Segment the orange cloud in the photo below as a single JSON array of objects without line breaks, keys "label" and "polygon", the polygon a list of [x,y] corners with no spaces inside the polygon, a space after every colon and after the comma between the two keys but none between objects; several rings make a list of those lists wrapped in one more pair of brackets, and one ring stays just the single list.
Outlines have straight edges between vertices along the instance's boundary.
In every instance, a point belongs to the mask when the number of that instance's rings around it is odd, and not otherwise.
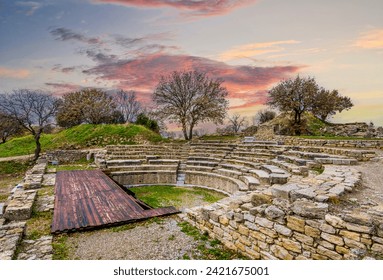
[{"label": "orange cloud", "polygon": [[247,44],[235,47],[229,50],[224,52],[219,55],[219,59],[222,61],[227,61],[247,57],[251,57],[267,53],[271,53],[280,52],[286,49],[280,45],[293,44],[297,44],[301,42],[293,40],[286,40],[284,41],[277,41],[258,43]]},{"label": "orange cloud", "polygon": [[0,77],[10,78],[17,79],[24,79],[30,76],[30,74],[29,70],[25,69],[13,69],[2,67],[0,67]]},{"label": "orange cloud", "polygon": [[197,16],[213,16],[217,15],[226,14],[233,10],[256,2],[256,0],[222,0],[218,1],[214,0],[197,1],[193,0],[176,0],[178,1],[170,0],[92,0],[96,3],[113,4],[120,4],[128,6],[132,6],[148,8],[169,7],[188,11],[189,14]]},{"label": "orange cloud", "polygon": [[383,29],[375,29],[367,32],[362,33],[355,43],[354,45],[357,47],[367,49],[382,49],[383,47]]}]

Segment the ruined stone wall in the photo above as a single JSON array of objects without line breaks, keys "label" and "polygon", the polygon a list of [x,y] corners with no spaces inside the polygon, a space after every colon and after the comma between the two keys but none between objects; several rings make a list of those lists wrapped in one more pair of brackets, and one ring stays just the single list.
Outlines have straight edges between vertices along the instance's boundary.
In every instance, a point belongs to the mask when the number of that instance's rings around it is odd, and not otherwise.
[{"label": "ruined stone wall", "polygon": [[344,140],[310,139],[306,139],[294,137],[282,137],[283,140],[286,145],[303,146],[325,147],[344,148],[350,148],[371,149],[383,149],[383,140]]},{"label": "ruined stone wall", "polygon": [[383,209],[372,209],[368,213],[358,212],[333,214],[328,210],[329,204],[308,201],[303,199],[290,203],[285,200],[277,198],[272,199],[260,193],[256,193],[252,195],[228,198],[218,204],[207,207],[194,208],[187,213],[186,219],[201,230],[206,232],[213,238],[220,240],[225,246],[253,259],[360,259],[370,257],[381,258],[383,251],[383,228],[382,219]]},{"label": "ruined stone wall", "polygon": [[80,150],[57,150],[55,151],[51,151],[46,153],[46,157],[49,162],[53,161],[57,161],[61,164],[72,163],[86,158],[89,152],[90,151]]},{"label": "ruined stone wall", "polygon": [[133,171],[128,173],[124,172],[114,172],[109,175],[115,181],[121,185],[129,185],[152,184],[175,184],[176,180],[176,171],[165,171],[160,170],[156,171],[144,171],[146,172],[138,171]]}]

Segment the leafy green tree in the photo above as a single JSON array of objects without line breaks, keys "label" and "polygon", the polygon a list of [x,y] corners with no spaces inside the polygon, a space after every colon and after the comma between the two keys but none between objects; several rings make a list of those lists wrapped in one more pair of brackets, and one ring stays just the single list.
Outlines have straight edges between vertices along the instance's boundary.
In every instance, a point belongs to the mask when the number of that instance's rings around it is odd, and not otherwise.
[{"label": "leafy green tree", "polygon": [[319,87],[314,79],[310,77],[306,78],[302,78],[298,76],[294,79],[291,79],[283,81],[276,86],[271,89],[268,93],[269,95],[267,104],[272,107],[278,109],[282,112],[292,112],[294,115],[294,124],[301,124],[301,117],[303,113],[312,109],[314,102],[316,94],[319,89]]},{"label": "leafy green tree", "polygon": [[160,129],[157,121],[150,118],[146,115],[143,113],[142,113],[138,114],[135,124],[142,125],[155,132],[159,133]]},{"label": "leafy green tree", "polygon": [[228,105],[226,98],[229,92],[222,85],[223,80],[217,79],[209,79],[205,73],[195,71],[185,72],[186,71],[179,72],[175,71],[170,76],[161,78],[153,94],[153,99],[158,108],[157,113],[165,120],[179,124],[182,128],[183,135],[186,140],[192,139],[193,133],[193,129],[200,123],[211,121],[217,124],[222,124],[225,118]]},{"label": "leafy green tree", "polygon": [[341,96],[337,90],[332,90],[332,91],[321,88],[316,95],[314,99],[314,103],[312,107],[312,113],[317,117],[324,121],[330,116],[336,114],[336,112],[342,112],[343,110],[347,110],[353,107],[353,104],[350,98],[345,96]]}]

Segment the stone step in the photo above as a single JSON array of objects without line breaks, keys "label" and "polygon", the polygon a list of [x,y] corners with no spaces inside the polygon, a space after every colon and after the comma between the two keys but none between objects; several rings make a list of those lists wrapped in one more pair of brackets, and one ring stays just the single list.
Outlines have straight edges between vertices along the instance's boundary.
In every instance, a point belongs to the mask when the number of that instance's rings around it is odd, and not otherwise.
[{"label": "stone step", "polygon": [[298,166],[292,163],[286,162],[287,161],[282,161],[275,159],[271,160],[270,163],[279,167],[286,170],[292,174],[296,175],[307,176],[308,174],[308,168],[305,166]]},{"label": "stone step", "polygon": [[37,194],[37,190],[24,190],[20,189],[14,193],[9,201],[4,213],[4,217],[6,220],[13,221],[26,220],[31,217],[33,204],[36,198]]},{"label": "stone step", "polygon": [[177,180],[176,183],[177,186],[181,186],[185,185],[185,181],[183,180],[179,180],[181,181]]},{"label": "stone step", "polygon": [[107,160],[106,163],[108,167],[117,166],[122,166],[135,165],[139,165],[143,162],[140,160],[134,160],[130,159],[128,160]]},{"label": "stone step", "polygon": [[259,187],[260,183],[258,179],[253,177],[254,176],[241,176],[239,179],[246,183],[250,190],[255,190],[258,185]]},{"label": "stone step", "polygon": [[261,165],[261,169],[264,170],[269,173],[281,174],[285,174],[288,172],[274,165]]},{"label": "stone step", "polygon": [[218,163],[217,162],[205,161],[191,161],[189,160],[186,162],[187,166],[192,165],[201,166],[216,167]]},{"label": "stone step", "polygon": [[241,175],[242,177],[243,173],[238,171],[228,169],[220,168],[218,169],[216,169],[215,172],[221,175],[222,175],[235,178],[238,179]]},{"label": "stone step", "polygon": [[255,175],[259,180],[262,184],[270,184],[270,177],[269,173],[263,170],[259,169],[253,169],[249,171],[250,173]]},{"label": "stone step", "polygon": [[356,165],[358,164],[358,160],[354,159],[344,158],[337,158],[328,157],[324,158],[315,158],[314,161],[321,164],[325,164],[342,165]]},{"label": "stone step", "polygon": [[2,236],[0,239],[0,260],[12,260],[15,255],[15,254],[17,247],[20,242],[25,231],[26,226],[26,222],[11,222],[7,224],[0,226],[0,236]]},{"label": "stone step", "polygon": [[181,161],[177,159],[157,159],[155,160],[149,160],[148,162],[149,164],[153,164],[158,165],[158,164],[163,165],[161,164],[165,165],[169,164],[169,165],[173,164],[177,164]]},{"label": "stone step", "polygon": [[225,169],[235,170],[239,172],[245,172],[245,173],[249,171],[252,168],[247,167],[243,165],[238,165],[230,164],[222,163],[224,164],[220,164],[219,166]]},{"label": "stone step", "polygon": [[290,174],[271,173],[270,176],[270,183],[273,184],[286,184],[290,175]]}]

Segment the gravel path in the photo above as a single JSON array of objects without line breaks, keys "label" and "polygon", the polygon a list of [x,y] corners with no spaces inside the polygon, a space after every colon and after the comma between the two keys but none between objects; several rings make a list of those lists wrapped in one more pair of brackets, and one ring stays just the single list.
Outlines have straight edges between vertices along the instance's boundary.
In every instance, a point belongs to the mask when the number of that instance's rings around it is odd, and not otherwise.
[{"label": "gravel path", "polygon": [[68,238],[68,243],[70,248],[70,259],[78,259],[93,260],[97,259],[116,260],[120,259],[129,260],[171,260],[182,259],[185,254],[191,257],[198,253],[198,242],[191,237],[180,231],[176,218],[172,217],[168,217],[160,220],[160,223],[153,223],[145,225],[140,225],[128,230],[112,233],[110,229],[98,231],[74,234]]}]

